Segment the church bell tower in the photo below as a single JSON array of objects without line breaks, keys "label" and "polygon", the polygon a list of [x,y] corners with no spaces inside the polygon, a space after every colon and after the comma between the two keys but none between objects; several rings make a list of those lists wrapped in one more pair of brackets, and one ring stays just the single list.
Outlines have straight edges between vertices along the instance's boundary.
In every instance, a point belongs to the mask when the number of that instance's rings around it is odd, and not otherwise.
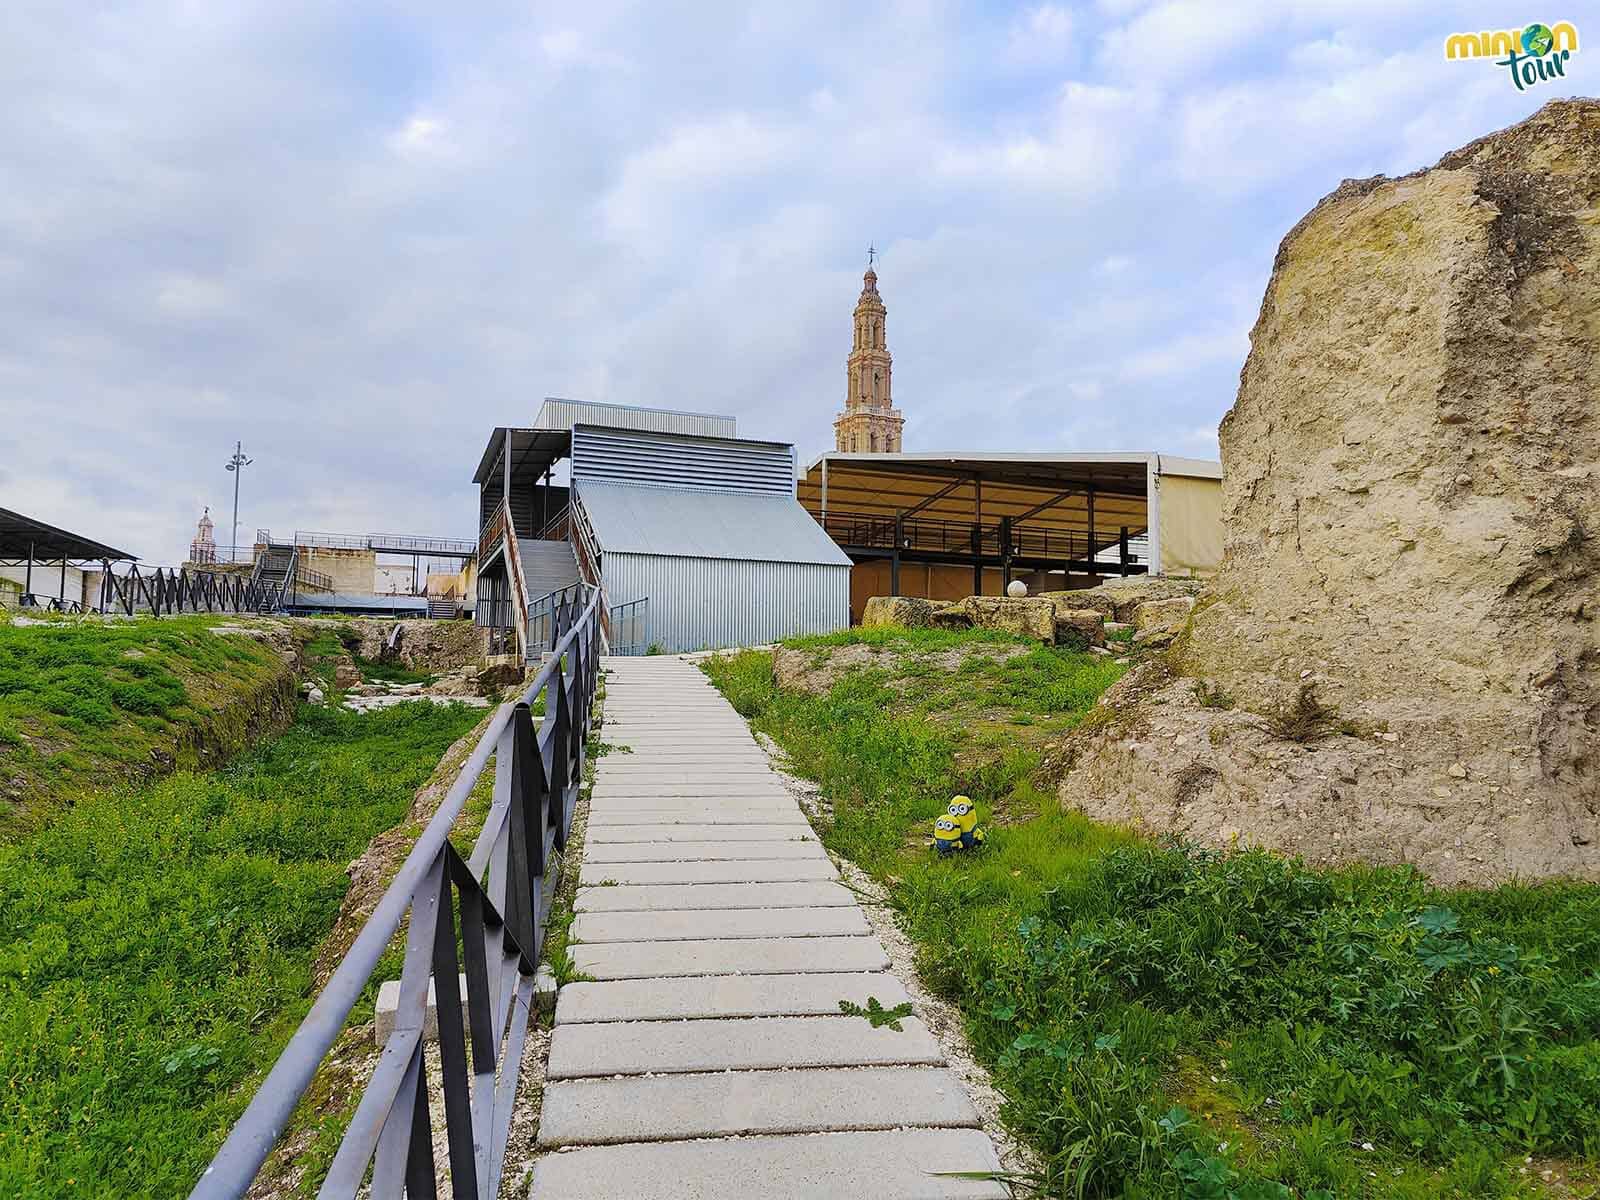
[{"label": "church bell tower", "polygon": [[854,342],[847,360],[847,390],[845,406],[834,422],[838,452],[901,452],[904,417],[892,404],[892,359],[886,345],[886,310],[877,288],[877,276],[872,264],[876,251],[869,249],[869,265],[863,279],[863,287],[854,311]]}]

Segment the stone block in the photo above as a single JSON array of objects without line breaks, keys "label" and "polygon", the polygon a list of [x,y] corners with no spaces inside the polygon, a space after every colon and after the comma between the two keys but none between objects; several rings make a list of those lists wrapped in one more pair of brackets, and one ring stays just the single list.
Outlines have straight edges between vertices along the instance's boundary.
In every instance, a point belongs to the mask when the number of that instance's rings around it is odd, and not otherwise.
[{"label": "stone block", "polygon": [[958,601],[948,612],[961,615],[970,627],[990,629],[1012,633],[1051,645],[1055,641],[1056,609],[1052,602],[1041,597],[1022,598],[975,596]]},{"label": "stone block", "polygon": [[[392,980],[381,983],[374,1010],[374,1041],[380,1046],[385,1043],[395,1027],[400,996],[400,981]],[[425,1041],[434,1041],[438,1038],[435,980],[430,978],[428,986],[423,1029]],[[467,999],[467,978],[463,974],[458,977],[461,1000],[464,1007]]]},{"label": "stone block", "polygon": [[1181,596],[1167,599],[1147,601],[1137,606],[1133,613],[1133,623],[1136,631],[1134,640],[1142,644],[1163,644],[1170,641],[1183,631],[1195,604],[1193,597]]},{"label": "stone block", "polygon": [[864,609],[861,623],[863,627],[895,626],[910,627],[922,627],[932,624],[934,607],[928,600],[909,597],[880,597],[869,598]]},{"label": "stone block", "polygon": [[1103,614],[1095,609],[1061,610],[1057,608],[1055,617],[1056,643],[1084,648],[1104,646],[1105,641],[1105,624]]}]

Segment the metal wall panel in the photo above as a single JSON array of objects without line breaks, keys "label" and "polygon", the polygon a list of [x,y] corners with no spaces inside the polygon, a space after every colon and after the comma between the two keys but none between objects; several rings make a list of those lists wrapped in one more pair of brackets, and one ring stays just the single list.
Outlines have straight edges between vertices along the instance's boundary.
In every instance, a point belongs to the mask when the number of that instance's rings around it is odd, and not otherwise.
[{"label": "metal wall panel", "polygon": [[535,421],[536,428],[567,430],[580,423],[621,429],[724,438],[736,437],[736,421],[733,417],[711,414],[593,403],[553,398],[546,398]]},{"label": "metal wall panel", "polygon": [[849,625],[849,566],[607,553],[602,566],[608,601],[613,607],[648,597],[650,640],[669,652],[765,644],[789,636],[829,632]]},{"label": "metal wall panel", "polygon": [[668,435],[579,425],[573,429],[572,478],[579,486],[590,481],[794,497],[795,485],[793,446],[783,444]]}]

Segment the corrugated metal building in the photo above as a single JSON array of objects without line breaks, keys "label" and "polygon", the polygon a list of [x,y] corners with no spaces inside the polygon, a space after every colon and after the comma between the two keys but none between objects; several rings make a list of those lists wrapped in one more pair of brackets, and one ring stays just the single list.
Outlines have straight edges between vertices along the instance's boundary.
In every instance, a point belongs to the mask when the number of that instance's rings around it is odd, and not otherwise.
[{"label": "corrugated metal building", "polygon": [[634,601],[647,600],[647,641],[673,651],[760,644],[799,634],[824,632],[848,625],[850,561],[792,497],[727,490],[719,492],[599,481],[577,476],[575,488],[601,551],[602,574],[609,604],[618,608]]},{"label": "corrugated metal building", "polygon": [[[526,614],[542,602],[530,589],[550,582],[551,540],[571,545],[572,578],[603,589],[611,617],[612,647],[640,652],[651,645],[670,652],[757,644],[799,634],[826,632],[849,624],[850,561],[795,499],[795,457],[790,444],[738,439],[731,417],[547,399],[533,429],[495,429],[478,470],[481,521],[478,620],[526,641]],[[553,484],[555,463],[570,459],[568,487]]]}]

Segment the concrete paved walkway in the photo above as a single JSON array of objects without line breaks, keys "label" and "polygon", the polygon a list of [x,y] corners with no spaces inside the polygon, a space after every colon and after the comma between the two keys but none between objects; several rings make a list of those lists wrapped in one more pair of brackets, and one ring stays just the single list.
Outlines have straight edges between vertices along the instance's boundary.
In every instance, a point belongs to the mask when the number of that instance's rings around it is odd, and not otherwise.
[{"label": "concrete paved walkway", "polygon": [[633,750],[598,760],[571,934],[574,964],[594,981],[568,984],[559,993],[539,1135],[544,1154],[533,1172],[534,1200],[703,1200],[738,1197],[898,1200],[1006,1196],[999,1184],[942,1177],[941,1172],[998,1171],[999,1161],[974,1109],[925,1025],[909,1016],[899,1032],[839,1013],[841,998],[893,1007],[908,998],[859,907],[744,723],[693,664],[669,656],[607,659],[604,740]]}]

